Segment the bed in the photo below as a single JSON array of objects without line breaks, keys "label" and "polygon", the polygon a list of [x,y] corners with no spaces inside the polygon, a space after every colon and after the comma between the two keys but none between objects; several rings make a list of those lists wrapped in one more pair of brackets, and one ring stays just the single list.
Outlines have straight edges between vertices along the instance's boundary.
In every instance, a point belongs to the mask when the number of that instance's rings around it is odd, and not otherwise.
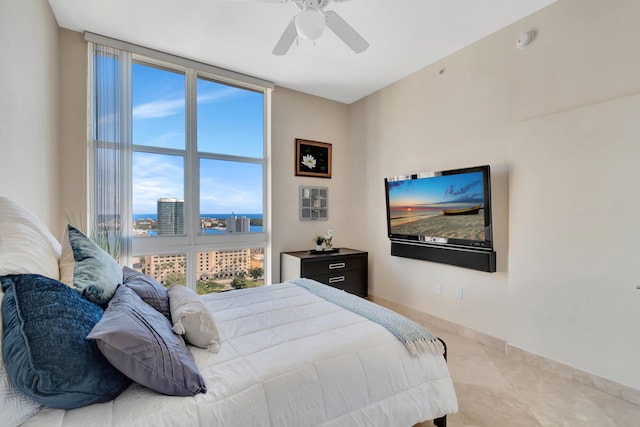
[{"label": "bed", "polygon": [[[199,299],[215,321],[219,338],[219,349],[188,347],[207,390],[183,397],[162,395],[134,381],[112,400],[68,410],[37,406],[28,408],[32,413],[22,425],[27,427],[116,426],[226,426],[411,426],[427,420],[437,420],[436,425],[446,426],[446,415],[458,411],[455,393],[443,354],[427,353],[415,355],[386,327],[327,299],[294,281],[274,285],[203,296]],[[22,395],[17,406],[33,404]]]}]

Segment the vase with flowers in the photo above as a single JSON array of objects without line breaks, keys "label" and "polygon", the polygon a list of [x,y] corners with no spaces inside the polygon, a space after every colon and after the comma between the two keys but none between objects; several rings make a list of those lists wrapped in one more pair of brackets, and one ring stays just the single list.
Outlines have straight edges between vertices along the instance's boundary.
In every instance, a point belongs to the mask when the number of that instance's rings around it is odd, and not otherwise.
[{"label": "vase with flowers", "polygon": [[332,249],[333,245],[332,241],[333,237],[333,229],[331,228],[329,228],[326,235],[324,237],[324,243],[327,249]]}]

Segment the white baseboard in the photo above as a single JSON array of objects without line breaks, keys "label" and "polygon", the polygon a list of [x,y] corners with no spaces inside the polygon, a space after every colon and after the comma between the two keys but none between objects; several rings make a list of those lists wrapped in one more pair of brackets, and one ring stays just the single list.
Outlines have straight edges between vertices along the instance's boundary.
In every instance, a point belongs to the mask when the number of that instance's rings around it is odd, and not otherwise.
[{"label": "white baseboard", "polygon": [[429,325],[443,329],[474,340],[478,342],[506,353],[506,348],[507,342],[489,335],[483,333],[457,324],[423,312],[369,294],[368,299],[375,303],[395,311],[417,322],[425,325]]},{"label": "white baseboard", "polygon": [[636,405],[640,405],[640,390],[635,389],[578,369],[530,352],[514,346],[505,341],[483,333],[408,307],[375,296],[370,294],[368,299],[378,304],[393,310],[419,323],[436,327],[452,332],[501,351],[505,352],[506,356],[512,358],[520,360],[530,365],[553,372],[565,378],[593,388]]},{"label": "white baseboard", "polygon": [[640,405],[640,391],[630,387],[587,372],[528,351],[507,343],[507,356],[516,359],[523,361],[530,365],[550,371],[559,376],[593,388],[636,405]]}]

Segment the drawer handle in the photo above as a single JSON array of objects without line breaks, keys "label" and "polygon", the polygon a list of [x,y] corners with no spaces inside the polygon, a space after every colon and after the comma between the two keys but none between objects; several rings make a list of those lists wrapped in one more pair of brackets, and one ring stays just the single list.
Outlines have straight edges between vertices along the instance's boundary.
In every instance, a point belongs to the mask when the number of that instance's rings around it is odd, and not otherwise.
[{"label": "drawer handle", "polygon": [[328,266],[330,270],[334,269],[338,269],[343,268],[347,265],[343,262],[339,263],[329,264],[329,266]]},{"label": "drawer handle", "polygon": [[329,283],[337,283],[346,281],[345,276],[336,276],[338,277],[333,277],[329,278]]}]

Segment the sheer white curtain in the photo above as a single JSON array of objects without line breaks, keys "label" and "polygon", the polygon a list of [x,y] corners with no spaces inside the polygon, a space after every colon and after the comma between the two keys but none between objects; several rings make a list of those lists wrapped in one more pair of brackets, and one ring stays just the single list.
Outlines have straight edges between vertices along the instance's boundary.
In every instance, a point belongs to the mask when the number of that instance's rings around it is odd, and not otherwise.
[{"label": "sheer white curtain", "polygon": [[131,142],[131,53],[92,42],[92,52],[90,64],[93,87],[91,91],[93,95],[92,110],[92,138],[90,152],[93,158],[92,173],[89,178],[93,180],[91,187],[91,198],[90,232],[94,240],[122,264],[130,266],[132,241],[131,176],[132,155]]}]

